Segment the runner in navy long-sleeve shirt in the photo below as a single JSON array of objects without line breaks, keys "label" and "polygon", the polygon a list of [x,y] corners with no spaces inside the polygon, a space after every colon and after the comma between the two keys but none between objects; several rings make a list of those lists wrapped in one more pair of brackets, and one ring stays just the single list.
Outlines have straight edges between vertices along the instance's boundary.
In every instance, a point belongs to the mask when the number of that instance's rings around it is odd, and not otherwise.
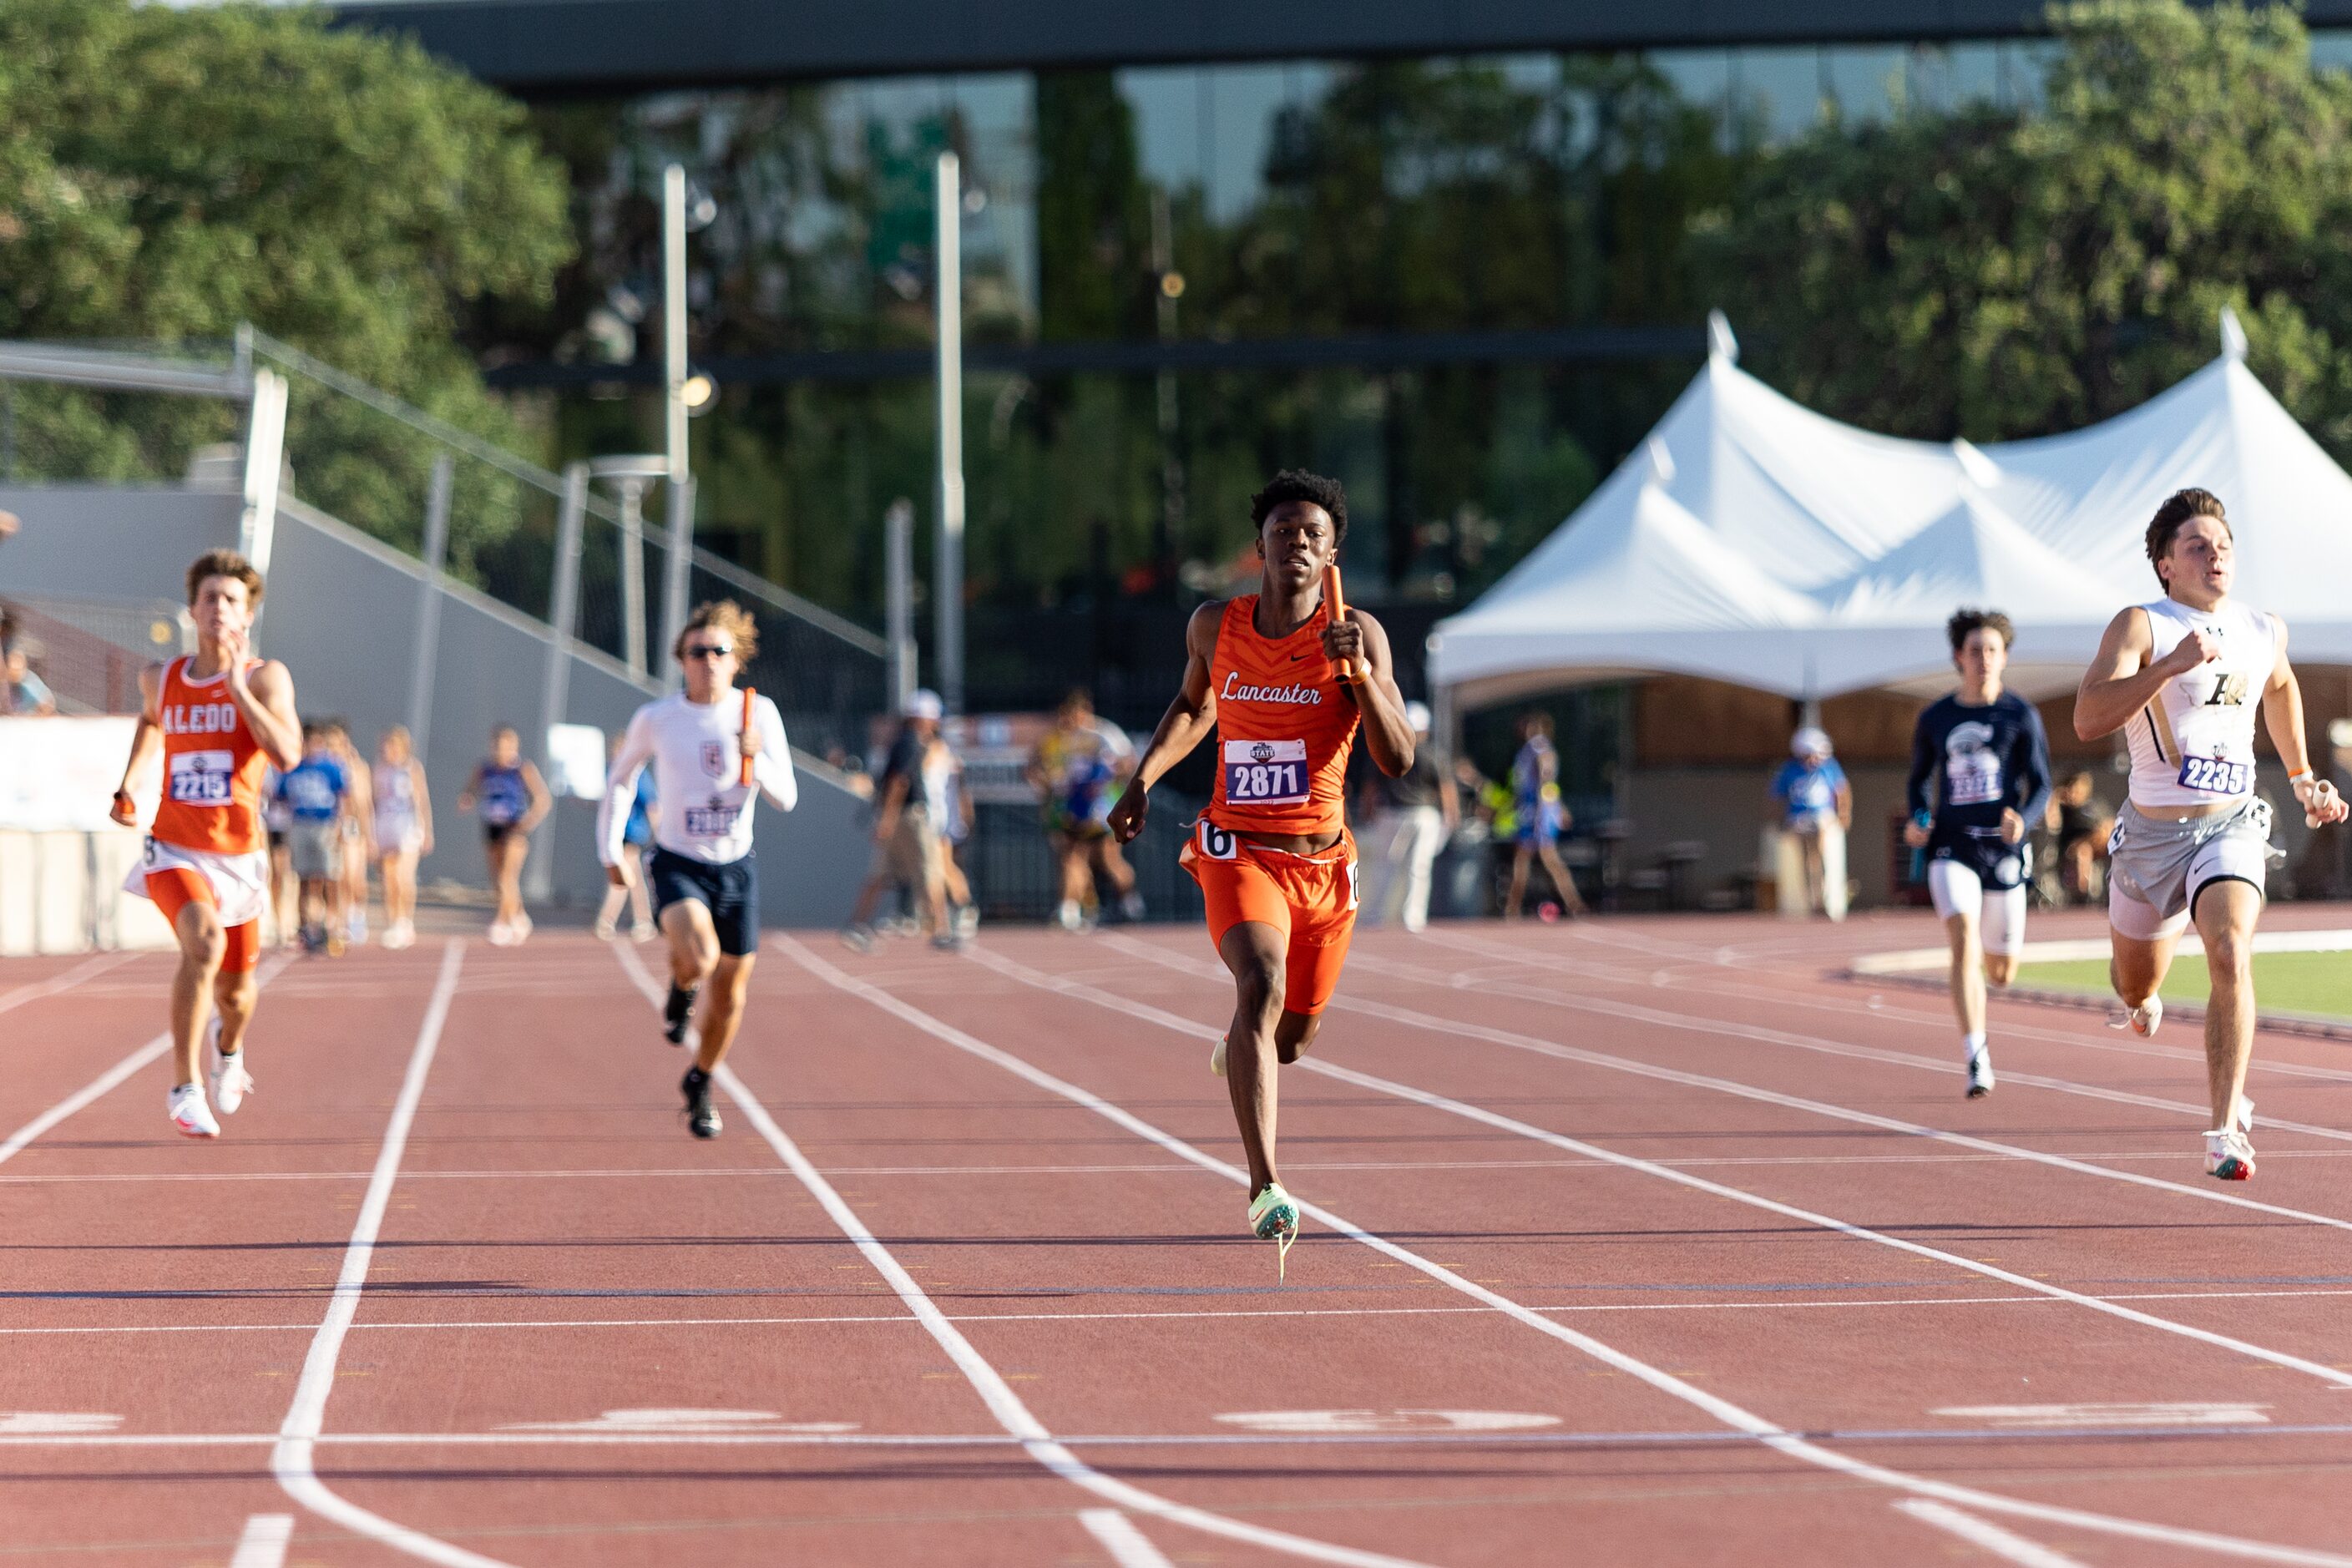
[{"label": "runner in navy long-sleeve shirt", "polygon": [[1927,853],[1929,891],[1951,942],[1951,990],[1964,1040],[1969,1099],[1990,1093],[1994,1081],[1986,1037],[1986,985],[2010,984],[2022,942],[2031,855],[2025,834],[2046,808],[2052,781],[2045,730],[2034,706],[2001,686],[2012,635],[2011,622],[1999,612],[1962,608],[1947,624],[1960,687],[1927,708],[1916,723],[1906,798],[1911,818],[1905,840]]}]

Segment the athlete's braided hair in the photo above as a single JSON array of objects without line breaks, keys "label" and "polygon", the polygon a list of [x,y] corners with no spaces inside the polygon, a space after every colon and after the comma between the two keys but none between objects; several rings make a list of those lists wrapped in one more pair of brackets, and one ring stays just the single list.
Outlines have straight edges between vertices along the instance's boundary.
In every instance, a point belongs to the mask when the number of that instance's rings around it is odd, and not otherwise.
[{"label": "athlete's braided hair", "polygon": [[1307,502],[1319,507],[1330,516],[1335,529],[1335,542],[1345,538],[1348,526],[1347,500],[1342,484],[1338,480],[1300,468],[1280,470],[1252,500],[1251,515],[1254,527],[1261,531],[1267,517],[1276,507],[1288,502]]},{"label": "athlete's braided hair", "polygon": [[[2222,502],[2213,492],[2199,488],[2187,488],[2173,493],[2158,507],[2146,531],[2146,552],[2154,569],[2170,548],[2179,530],[2196,517],[2209,517],[2219,522],[2234,537]],[[2165,581],[2160,568],[2157,571],[2160,584]]]}]

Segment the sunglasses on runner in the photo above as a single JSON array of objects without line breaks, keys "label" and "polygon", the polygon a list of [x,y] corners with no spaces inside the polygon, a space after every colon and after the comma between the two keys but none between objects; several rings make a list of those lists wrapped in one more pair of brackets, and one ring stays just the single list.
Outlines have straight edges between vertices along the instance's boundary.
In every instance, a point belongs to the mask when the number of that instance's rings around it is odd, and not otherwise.
[{"label": "sunglasses on runner", "polygon": [[689,644],[682,649],[683,658],[689,659],[707,658],[724,658],[731,656],[736,651],[731,645]]}]

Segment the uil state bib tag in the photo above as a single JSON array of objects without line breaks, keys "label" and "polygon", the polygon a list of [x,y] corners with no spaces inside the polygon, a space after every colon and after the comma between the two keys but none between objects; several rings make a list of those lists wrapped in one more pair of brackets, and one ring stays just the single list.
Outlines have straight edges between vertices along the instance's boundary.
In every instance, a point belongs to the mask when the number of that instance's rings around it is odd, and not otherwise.
[{"label": "uil state bib tag", "polygon": [[1223,768],[1226,801],[1233,805],[1265,805],[1300,804],[1309,799],[1309,780],[1304,740],[1232,740],[1223,744]]}]

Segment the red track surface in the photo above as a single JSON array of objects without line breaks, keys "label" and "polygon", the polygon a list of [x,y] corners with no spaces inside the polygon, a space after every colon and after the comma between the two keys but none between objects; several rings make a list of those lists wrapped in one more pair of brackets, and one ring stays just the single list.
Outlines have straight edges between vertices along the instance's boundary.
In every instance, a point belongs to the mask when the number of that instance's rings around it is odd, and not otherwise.
[{"label": "red track surface", "polygon": [[[83,1093],[155,1037],[166,961],[0,964],[0,1563],[342,1563],[1540,1562],[2352,1562],[2352,1058],[2336,1044],[2265,1035],[2254,1072],[2261,1178],[2226,1188],[2200,1175],[2202,1068],[2187,1029],[2144,1043],[2071,1011],[1996,1005],[1997,1095],[1966,1103],[1941,999],[1827,978],[1849,953],[1933,942],[1924,915],[1824,928],[1723,919],[1364,933],[1311,1068],[1284,1075],[1284,1174],[1314,1212],[1278,1285],[1271,1248],[1244,1239],[1231,1113],[1204,1058],[1229,997],[1200,934],[989,933],[971,959],[772,939],[759,972],[723,1139],[688,1139],[642,982],[614,951],[572,935],[293,964],[269,982],[252,1047],[259,1090],[216,1144],[169,1135],[157,1060]],[[2281,910],[2273,924],[2346,924],[2344,910]],[[2037,920],[2036,937],[2095,933],[2080,917]],[[267,1515],[293,1515],[290,1548],[268,1546]]]}]

